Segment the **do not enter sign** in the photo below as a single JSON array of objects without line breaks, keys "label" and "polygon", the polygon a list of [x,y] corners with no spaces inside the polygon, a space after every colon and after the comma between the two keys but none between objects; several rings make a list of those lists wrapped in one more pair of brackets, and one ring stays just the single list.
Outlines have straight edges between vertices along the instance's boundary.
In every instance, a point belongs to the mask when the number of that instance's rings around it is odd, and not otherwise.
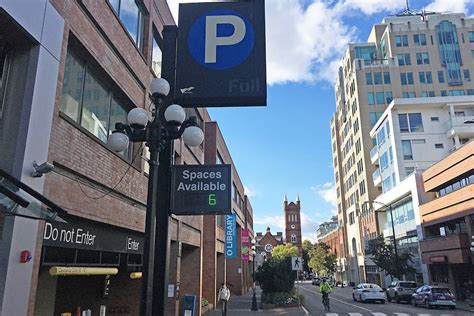
[{"label": "do not enter sign", "polygon": [[174,166],[173,173],[171,212],[176,215],[222,214],[231,214],[231,165],[178,165]]}]

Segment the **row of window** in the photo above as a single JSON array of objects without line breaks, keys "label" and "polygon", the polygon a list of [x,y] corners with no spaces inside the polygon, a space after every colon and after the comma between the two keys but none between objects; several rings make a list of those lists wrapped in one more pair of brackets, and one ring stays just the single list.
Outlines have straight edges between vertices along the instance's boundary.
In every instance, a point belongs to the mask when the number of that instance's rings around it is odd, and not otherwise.
[{"label": "row of window", "polygon": [[297,215],[295,214],[289,214],[288,217],[288,222],[298,222]]},{"label": "row of window", "polygon": [[[427,46],[426,35],[423,33],[420,34],[413,34],[413,39],[415,47],[416,46]],[[408,47],[409,45],[408,39],[408,35],[399,35],[395,36],[395,42],[397,47]],[[474,32],[469,30],[468,35],[468,39],[470,43],[474,43]],[[462,40],[463,44],[465,42],[464,35],[462,32]],[[431,43],[433,46],[433,39],[431,36]]]},{"label": "row of window", "polygon": [[[474,89],[469,89],[465,90],[461,89],[453,89],[451,90],[441,90],[440,92],[440,96],[459,96],[470,95],[474,95]],[[420,91],[420,96],[423,97],[435,97],[436,95],[435,91],[430,90],[432,91]],[[402,92],[402,98],[416,98],[416,92]]]},{"label": "row of window", "polygon": [[460,189],[468,185],[473,184],[474,184],[474,172],[473,174],[469,174],[465,175],[453,182],[440,188],[435,192],[436,196],[437,197],[441,197],[452,192]]},{"label": "row of window", "polygon": [[[402,72],[401,74],[400,72],[400,79],[401,85],[413,85],[414,83],[414,77],[413,72],[405,72],[407,73]],[[419,72],[419,83],[422,84],[433,84],[433,79],[432,74],[429,70],[428,72]],[[465,68],[462,72],[464,77],[464,80],[469,82],[471,81],[470,70]],[[438,71],[437,74],[439,83],[445,83],[445,80],[444,71]]]},{"label": "row of window", "polygon": [[[412,202],[413,201],[409,200],[392,208],[392,211],[393,221],[395,225],[402,224],[407,221],[413,220],[415,216]],[[388,227],[392,226],[391,218],[390,214],[387,214],[388,222]]]},{"label": "row of window", "polygon": [[371,73],[373,72],[367,72],[366,74],[365,72],[366,80],[366,84],[369,85],[374,85],[391,84],[390,72],[377,72]]},{"label": "row of window", "polygon": [[389,104],[393,100],[393,96],[391,91],[387,91],[385,92],[368,92],[368,103],[369,105],[373,105],[377,104],[378,105]]},{"label": "row of window", "polygon": [[[409,53],[400,53],[398,54],[397,55],[398,65],[401,66],[407,66],[412,65],[411,58],[411,54]],[[416,53],[416,57],[417,65],[419,65],[430,64],[429,53],[427,52],[419,52],[421,53]]]}]

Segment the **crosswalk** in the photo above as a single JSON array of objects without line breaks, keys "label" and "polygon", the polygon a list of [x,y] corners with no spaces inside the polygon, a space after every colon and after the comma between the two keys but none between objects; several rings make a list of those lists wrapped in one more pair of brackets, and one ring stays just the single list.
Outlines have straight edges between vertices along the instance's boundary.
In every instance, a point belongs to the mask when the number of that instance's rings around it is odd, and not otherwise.
[{"label": "crosswalk", "polygon": [[347,313],[333,313],[327,312],[329,313],[325,313],[325,316],[455,316],[452,314],[432,314],[424,313],[412,314],[395,312],[393,313],[385,313],[377,312],[363,313],[365,314],[353,312]]}]

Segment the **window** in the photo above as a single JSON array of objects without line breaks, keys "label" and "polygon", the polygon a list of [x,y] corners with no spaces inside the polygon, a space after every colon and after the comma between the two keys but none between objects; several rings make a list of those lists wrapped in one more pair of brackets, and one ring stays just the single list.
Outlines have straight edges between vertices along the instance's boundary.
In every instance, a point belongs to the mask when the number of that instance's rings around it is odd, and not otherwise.
[{"label": "window", "polygon": [[414,92],[402,92],[402,98],[416,98],[416,93]]},{"label": "window", "polygon": [[400,132],[404,133],[405,132],[423,132],[423,126],[421,113],[404,113],[402,114],[398,114],[400,128]]},{"label": "window", "polygon": [[469,42],[472,43],[474,43],[474,31],[469,31],[468,34],[469,38]]},{"label": "window", "polygon": [[447,91],[445,90],[441,90],[440,94],[442,95],[440,96],[447,96]]},{"label": "window", "polygon": [[372,92],[368,92],[368,104],[371,105],[375,105],[375,100],[374,93]]},{"label": "window", "polygon": [[382,73],[380,72],[375,72],[374,75],[374,83],[375,85],[379,85],[382,84]]},{"label": "window", "polygon": [[456,26],[455,24],[447,20],[442,20],[439,24],[435,26],[437,32],[438,40],[438,44],[439,54],[441,61],[442,66],[446,67],[447,71],[448,83],[450,85],[455,85],[462,84],[461,75],[461,69],[460,69],[462,62],[460,48],[458,42],[458,38]]},{"label": "window", "polygon": [[444,145],[441,143],[436,143],[435,146],[436,149],[440,149],[444,148]]},{"label": "window", "polygon": [[366,84],[368,85],[372,85],[373,83],[372,77],[372,73],[368,73],[364,74],[366,75]]},{"label": "window", "polygon": [[162,62],[162,52],[160,48],[159,42],[159,38],[155,31],[153,33],[152,54],[151,63],[151,67],[156,76],[159,77],[161,76]]},{"label": "window", "polygon": [[292,243],[296,243],[297,242],[297,238],[295,234],[292,234],[291,237],[291,241]]},{"label": "window", "polygon": [[402,54],[397,54],[397,56],[398,62],[400,66],[407,65],[411,65],[411,60],[410,55],[409,53],[406,53]]},{"label": "window", "polygon": [[386,91],[388,92],[385,92],[386,103],[389,104],[392,102],[393,98],[392,93],[391,91]]},{"label": "window", "polygon": [[474,89],[467,89],[467,95],[474,95]]},{"label": "window", "polygon": [[383,128],[382,126],[376,136],[377,141],[377,145],[380,147],[385,141],[385,128],[383,125]]},{"label": "window", "polygon": [[430,84],[434,81],[432,81],[432,76],[431,72],[421,72],[420,71],[419,76],[420,83],[426,84]]},{"label": "window", "polygon": [[426,142],[426,140],[424,139],[413,139],[411,140],[412,144],[425,144]]},{"label": "window", "polygon": [[465,69],[463,70],[464,78],[467,81],[471,81],[470,73],[469,69]]},{"label": "window", "polygon": [[[115,123],[120,122],[126,122],[127,114],[127,110],[118,100],[118,96],[113,94],[110,88],[105,84],[106,80],[99,75],[95,67],[89,66],[86,62],[82,61],[72,52],[72,48],[70,47],[67,53],[61,102],[61,111],[103,142],[107,142],[107,139],[114,129]],[[129,157],[129,150],[125,150],[122,155]]]},{"label": "window", "polygon": [[444,75],[444,71],[438,71],[438,79],[439,83],[445,83]]},{"label": "window", "polygon": [[414,167],[405,167],[405,173],[406,177],[407,177],[413,173],[414,173],[415,169]]},{"label": "window", "polygon": [[377,121],[377,116],[376,112],[370,112],[370,123],[372,127],[374,126]]},{"label": "window", "polygon": [[406,35],[397,35],[396,37],[395,35],[396,46],[399,47],[407,47],[408,45],[408,36]]},{"label": "window", "polygon": [[140,50],[142,47],[142,38],[144,19],[143,13],[141,9],[135,0],[109,0],[111,5],[130,35],[137,46]]},{"label": "window", "polygon": [[449,90],[448,93],[449,96],[461,96],[465,95],[465,94],[464,90]]},{"label": "window", "polygon": [[355,223],[355,221],[354,212],[350,212],[349,215],[349,224],[351,225]]},{"label": "window", "polygon": [[407,73],[400,73],[401,83],[403,85],[414,84],[413,75],[412,71]]},{"label": "window", "polygon": [[435,92],[433,91],[421,91],[421,97],[435,97]]},{"label": "window", "polygon": [[414,40],[415,46],[426,46],[426,35],[424,34],[414,34]]},{"label": "window", "polygon": [[416,58],[418,66],[419,65],[425,64],[429,64],[429,54],[426,52],[422,52],[424,53],[416,53]]},{"label": "window", "polygon": [[384,84],[389,84],[391,83],[390,72],[385,72],[383,73],[384,77]]},{"label": "window", "polygon": [[434,122],[439,122],[439,117],[431,117],[431,121]]},{"label": "window", "polygon": [[388,191],[392,188],[392,180],[391,176],[386,177],[388,178],[383,179],[382,184],[382,192],[384,193]]},{"label": "window", "polygon": [[362,180],[359,184],[360,195],[366,194],[365,193],[366,191],[365,180]]},{"label": "window", "polygon": [[402,140],[402,146],[403,156],[404,160],[413,160],[413,156],[411,144],[410,140]]},{"label": "window", "polygon": [[376,101],[378,105],[384,104],[384,93],[382,92],[376,92]]},{"label": "window", "polygon": [[4,46],[0,47],[0,119],[2,118],[3,112],[3,107],[5,99],[5,93],[6,89],[9,70],[9,55],[7,54],[7,50]]},{"label": "window", "polygon": [[381,155],[380,160],[380,169],[381,171],[387,168],[388,166],[388,157],[387,152],[385,152]]}]

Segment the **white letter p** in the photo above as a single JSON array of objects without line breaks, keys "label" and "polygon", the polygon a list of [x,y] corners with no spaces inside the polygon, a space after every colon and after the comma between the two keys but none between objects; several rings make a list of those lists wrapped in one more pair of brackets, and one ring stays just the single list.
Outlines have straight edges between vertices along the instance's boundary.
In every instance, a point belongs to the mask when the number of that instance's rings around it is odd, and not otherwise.
[{"label": "white letter p", "polygon": [[[217,46],[227,46],[234,45],[240,42],[245,38],[246,29],[245,22],[240,17],[232,15],[224,15],[220,16],[207,16],[206,19],[205,42],[205,63],[216,63],[216,56]],[[231,24],[234,28],[234,32],[231,36],[219,37],[217,35],[217,26],[220,24]]]}]

